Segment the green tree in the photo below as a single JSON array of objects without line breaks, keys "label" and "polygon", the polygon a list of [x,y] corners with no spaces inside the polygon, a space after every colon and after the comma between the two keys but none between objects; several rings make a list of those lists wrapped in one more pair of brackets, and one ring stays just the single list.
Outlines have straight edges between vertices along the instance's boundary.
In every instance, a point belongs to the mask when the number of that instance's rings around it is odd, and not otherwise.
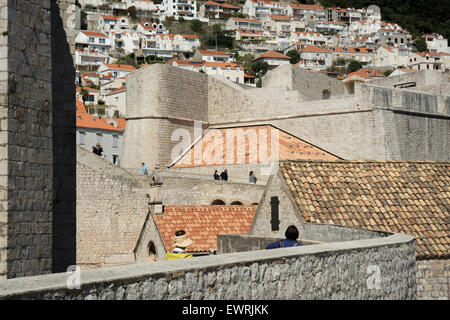
[{"label": "green tree", "polygon": [[216,24],[212,26],[212,30],[204,37],[203,43],[204,43],[206,47],[214,47],[217,43],[217,47],[231,49],[233,46],[233,40],[232,35],[233,31],[229,30],[222,30],[221,26],[220,24]]},{"label": "green tree", "polygon": [[83,89],[80,90],[80,95],[82,99],[83,103],[84,105],[87,100],[89,95],[89,91],[83,88]]},{"label": "green tree", "polygon": [[267,73],[269,67],[267,63],[268,62],[263,62],[259,60],[258,60],[252,63],[252,70],[256,75],[259,78],[263,76]]},{"label": "green tree", "polygon": [[353,60],[352,59],[348,65],[347,70],[348,68],[348,73],[351,73],[361,69],[362,67],[362,65],[359,61]]},{"label": "green tree", "polygon": [[242,56],[237,53],[235,57],[236,63],[242,66],[242,68],[243,66],[245,71],[253,71],[253,67],[252,69],[253,64],[253,60],[255,59],[254,55],[247,53],[243,55]]},{"label": "green tree", "polygon": [[145,58],[145,62],[148,64],[154,64],[158,63],[162,64],[164,63],[164,59],[155,55],[147,55]]},{"label": "green tree", "polygon": [[80,12],[80,21],[81,25],[80,23],[81,30],[87,30],[88,25],[87,20],[87,15],[86,11],[82,9]]},{"label": "green tree", "polygon": [[135,6],[132,6],[128,8],[127,11],[128,14],[132,20],[138,20],[137,14],[137,10]]},{"label": "green tree", "polygon": [[424,39],[420,38],[421,39],[417,39],[413,44],[414,48],[419,52],[428,52],[428,48],[426,43]]},{"label": "green tree", "polygon": [[118,64],[122,64],[131,65],[137,69],[141,67],[139,65],[136,61],[136,58],[134,53],[131,53],[130,55],[124,56],[119,57],[116,62]]},{"label": "green tree", "polygon": [[288,51],[286,54],[286,56],[290,57],[290,62],[291,64],[295,64],[298,63],[301,59],[299,52],[296,50],[295,49]]},{"label": "green tree", "polygon": [[203,24],[200,20],[196,19],[195,19],[191,21],[190,26],[190,27],[193,32],[200,33],[202,30]]}]

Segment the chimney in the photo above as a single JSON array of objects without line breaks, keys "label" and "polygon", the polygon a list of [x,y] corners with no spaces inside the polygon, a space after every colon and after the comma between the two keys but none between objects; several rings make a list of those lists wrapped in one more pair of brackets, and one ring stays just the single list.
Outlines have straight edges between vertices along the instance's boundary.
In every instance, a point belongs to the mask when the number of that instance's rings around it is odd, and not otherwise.
[{"label": "chimney", "polygon": [[276,197],[271,197],[271,202],[270,200],[271,208],[271,227],[272,231],[278,231],[279,229],[280,220],[279,219],[279,203],[278,197],[274,196]]}]

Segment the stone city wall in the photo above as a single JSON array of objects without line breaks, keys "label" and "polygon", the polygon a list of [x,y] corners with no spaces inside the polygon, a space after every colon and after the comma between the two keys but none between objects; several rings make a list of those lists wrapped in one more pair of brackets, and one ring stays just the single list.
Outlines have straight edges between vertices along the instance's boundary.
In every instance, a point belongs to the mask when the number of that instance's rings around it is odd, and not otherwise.
[{"label": "stone city wall", "polygon": [[13,1],[0,0],[0,93],[1,97],[0,106],[0,187],[0,277],[22,277],[52,272],[52,211],[53,189],[52,100],[52,66],[50,0]]},{"label": "stone city wall", "polygon": [[134,176],[100,157],[80,147],[77,147],[78,158],[77,163],[77,251],[76,264],[83,269],[96,268],[135,263],[134,250],[149,210],[149,199],[147,195],[150,195],[149,179],[141,176]]},{"label": "stone city wall", "polygon": [[331,97],[341,96],[346,94],[345,86],[343,82],[319,73],[301,68],[296,67],[290,64],[286,64],[269,71],[262,79],[262,83],[263,89],[268,90],[275,88],[281,88],[298,91],[303,101],[322,100],[324,91],[328,91]]},{"label": "stone city wall", "polygon": [[417,283],[417,298],[423,300],[450,300],[450,264],[448,259],[436,259],[434,260],[417,260],[416,263],[417,269],[416,273]]},{"label": "stone city wall", "polygon": [[[235,234],[217,234],[218,247],[217,254],[231,253],[260,250],[264,250],[268,244],[278,241],[284,240],[286,237],[265,237],[249,235]],[[297,239],[297,242],[303,246],[308,245],[320,244],[321,242],[310,240],[301,239]]]},{"label": "stone city wall", "polygon": [[260,199],[265,187],[264,185],[253,185],[246,183],[240,183],[229,181],[216,181],[211,178],[205,179],[200,178],[195,175],[189,175],[166,172],[162,174],[163,178],[163,183],[161,187],[158,187],[158,198],[165,205],[210,205],[215,200],[221,200],[228,205],[235,201],[239,201],[244,205],[250,205],[254,203],[259,203]]},{"label": "stone city wall", "polygon": [[235,253],[158,262],[152,263],[84,271],[80,272],[81,290],[67,289],[67,274],[55,274],[43,277],[33,277],[0,281],[0,299],[81,299],[126,300],[143,299],[173,300],[180,299],[205,300],[217,299],[223,300],[292,299],[416,299],[415,263],[413,237],[401,234],[394,234],[387,237],[341,243],[311,245],[300,247]]}]

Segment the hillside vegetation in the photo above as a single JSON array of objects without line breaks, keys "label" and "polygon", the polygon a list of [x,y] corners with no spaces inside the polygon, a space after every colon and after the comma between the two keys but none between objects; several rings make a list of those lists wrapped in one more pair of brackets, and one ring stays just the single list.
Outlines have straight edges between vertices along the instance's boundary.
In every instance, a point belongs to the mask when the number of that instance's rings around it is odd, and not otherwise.
[{"label": "hillside vegetation", "polygon": [[[383,21],[390,22],[394,22],[407,29],[415,38],[427,33],[437,33],[442,35],[448,39],[450,36],[450,0],[318,0],[322,5],[326,7],[356,8],[357,9],[367,7],[371,5],[376,5],[380,7]],[[298,1],[305,3],[306,1]]]}]

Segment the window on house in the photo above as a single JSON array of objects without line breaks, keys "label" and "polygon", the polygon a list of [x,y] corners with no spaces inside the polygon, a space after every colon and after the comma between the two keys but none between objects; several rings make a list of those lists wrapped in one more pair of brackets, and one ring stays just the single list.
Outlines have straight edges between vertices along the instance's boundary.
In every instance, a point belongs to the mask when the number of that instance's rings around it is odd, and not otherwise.
[{"label": "window on house", "polygon": [[105,39],[101,38],[99,40],[100,45],[101,44],[105,44]]},{"label": "window on house", "polygon": [[79,135],[79,144],[81,145],[85,145],[85,138],[86,134],[85,132],[81,132],[80,130]]},{"label": "window on house", "polygon": [[116,148],[118,147],[118,137],[117,135],[113,135],[113,147]]},{"label": "window on house", "polygon": [[102,144],[102,140],[103,136],[102,133],[98,133],[96,134],[97,138],[97,143]]},{"label": "window on house", "polygon": [[95,42],[95,38],[91,37],[90,36],[88,41],[90,42],[93,43]]}]

